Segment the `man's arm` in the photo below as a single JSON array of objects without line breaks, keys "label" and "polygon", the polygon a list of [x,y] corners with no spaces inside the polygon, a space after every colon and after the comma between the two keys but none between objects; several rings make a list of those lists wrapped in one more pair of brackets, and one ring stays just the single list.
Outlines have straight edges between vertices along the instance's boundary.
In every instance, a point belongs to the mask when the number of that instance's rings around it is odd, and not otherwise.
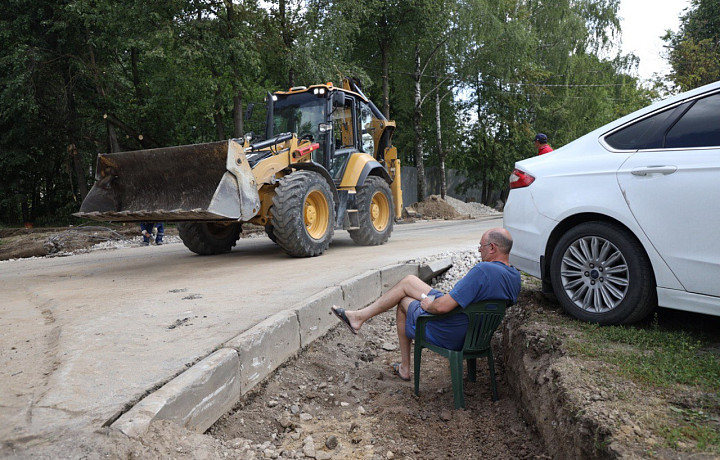
[{"label": "man's arm", "polygon": [[421,299],[421,307],[429,313],[434,314],[441,314],[449,312],[456,308],[459,304],[448,294],[446,294],[436,299],[432,300],[428,297]]}]

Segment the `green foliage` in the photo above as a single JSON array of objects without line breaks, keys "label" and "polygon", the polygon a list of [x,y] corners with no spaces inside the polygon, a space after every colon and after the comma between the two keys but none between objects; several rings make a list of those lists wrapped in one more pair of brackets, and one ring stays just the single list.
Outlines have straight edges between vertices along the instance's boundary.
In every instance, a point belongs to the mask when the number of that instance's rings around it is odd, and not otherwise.
[{"label": "green foliage", "polygon": [[[628,73],[637,63],[631,55],[602,60],[596,54],[618,35],[617,0],[563,0],[551,3],[532,0],[280,0],[270,1],[170,0],[150,3],[139,0],[8,0],[0,3],[0,162],[4,177],[0,184],[0,222],[7,225],[28,222],[69,222],[93,181],[96,153],[212,141],[244,134],[242,112],[249,102],[259,102],[268,91],[328,81],[339,83],[345,75],[360,77],[366,93],[398,123],[394,141],[405,164],[417,162],[415,145],[422,143],[421,161],[437,165],[435,91],[439,92],[443,146],[448,166],[466,171],[469,186],[483,183],[486,201],[504,187],[515,160],[533,155],[531,139],[535,131],[547,132],[556,147],[646,103],[650,97]],[[414,80],[416,52],[423,67],[419,132],[412,130],[416,119]],[[709,15],[704,12],[688,20],[688,34]],[[692,35],[696,44],[712,37]]]},{"label": "green foliage", "polygon": [[664,38],[670,47],[669,62],[672,68],[670,78],[679,90],[685,91],[720,80],[720,4],[715,0],[692,0],[690,8],[681,18],[681,26],[678,32],[668,32]]}]

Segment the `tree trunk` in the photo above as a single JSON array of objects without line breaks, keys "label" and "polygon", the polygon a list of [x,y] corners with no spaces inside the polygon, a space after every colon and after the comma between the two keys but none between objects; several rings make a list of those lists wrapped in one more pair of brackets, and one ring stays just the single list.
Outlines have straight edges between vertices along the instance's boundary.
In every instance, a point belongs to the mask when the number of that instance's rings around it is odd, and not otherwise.
[{"label": "tree trunk", "polygon": [[82,200],[84,200],[88,193],[87,181],[85,176],[83,163],[75,143],[68,144],[67,150],[69,155],[69,159],[78,185],[78,191]]},{"label": "tree trunk", "polygon": [[415,71],[413,76],[414,80],[414,112],[413,121],[415,140],[415,161],[417,169],[418,179],[418,201],[424,201],[426,193],[426,185],[423,154],[422,123],[422,113],[421,80],[421,70],[420,49],[419,45],[415,45]]},{"label": "tree trunk", "polygon": [[440,110],[440,102],[439,90],[435,92],[436,112],[436,126],[437,148],[438,157],[440,162],[440,190],[441,198],[445,199],[447,190],[445,164],[445,156],[443,152]]},{"label": "tree trunk", "polygon": [[382,42],[381,47],[382,75],[382,93],[383,113],[388,120],[390,119],[389,85],[389,46],[387,42]]},{"label": "tree trunk", "polygon": [[218,140],[222,140],[226,139],[225,135],[224,126],[222,115],[219,109],[216,109],[214,114],[214,118]]},{"label": "tree trunk", "polygon": [[112,153],[119,152],[121,151],[117,137],[117,132],[116,134],[115,126],[108,120],[106,120],[107,129],[108,145],[108,151]]},{"label": "tree trunk", "polygon": [[233,132],[235,138],[241,138],[244,134],[244,119],[243,115],[242,106],[243,95],[242,90],[238,89],[235,96],[233,98]]},{"label": "tree trunk", "polygon": [[286,53],[286,58],[290,64],[288,71],[288,81],[289,87],[295,87],[294,80],[295,74],[291,59],[293,42],[294,40],[289,28],[287,16],[286,0],[279,0],[278,8],[280,19],[281,34]]},{"label": "tree trunk", "polygon": [[[79,133],[78,118],[75,105],[72,70],[68,68],[65,78],[65,96],[67,116],[67,134],[69,142],[67,149],[69,155],[68,160],[74,173],[77,183],[78,189],[81,199],[86,198],[88,191],[87,182],[84,171],[83,163],[76,146],[77,133]],[[75,191],[71,189],[73,197],[76,197]]]}]

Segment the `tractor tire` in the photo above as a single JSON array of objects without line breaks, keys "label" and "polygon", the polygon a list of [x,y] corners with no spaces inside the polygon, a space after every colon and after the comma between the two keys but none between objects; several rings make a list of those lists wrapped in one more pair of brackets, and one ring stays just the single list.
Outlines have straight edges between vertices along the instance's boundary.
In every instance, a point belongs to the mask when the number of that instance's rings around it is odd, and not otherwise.
[{"label": "tractor tire", "polygon": [[280,179],[273,198],[272,216],[271,223],[276,243],[288,254],[295,257],[311,257],[320,255],[328,248],[334,234],[335,210],[332,191],[327,181],[317,173],[310,171],[297,171]]},{"label": "tractor tire", "polygon": [[274,233],[274,228],[272,224],[268,224],[264,226],[264,228],[266,235],[270,238],[273,243],[277,243],[277,239]]},{"label": "tractor tire", "polygon": [[389,238],[393,228],[393,212],[394,208],[392,194],[389,186],[385,180],[376,176],[369,176],[363,186],[359,187],[356,197],[358,212],[359,229],[347,231],[355,243],[362,245],[380,245],[385,243]]},{"label": "tractor tire", "polygon": [[211,255],[225,253],[229,252],[236,244],[240,234],[241,228],[241,224],[236,222],[228,223],[204,222],[182,222],[177,225],[179,235],[186,247],[197,254],[202,255]]}]

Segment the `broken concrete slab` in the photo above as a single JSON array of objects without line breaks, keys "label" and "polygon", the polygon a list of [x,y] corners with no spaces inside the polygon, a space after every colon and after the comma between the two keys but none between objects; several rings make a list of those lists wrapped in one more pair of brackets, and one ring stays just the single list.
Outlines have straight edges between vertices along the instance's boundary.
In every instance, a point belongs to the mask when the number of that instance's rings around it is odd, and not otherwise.
[{"label": "broken concrete slab", "polygon": [[434,278],[440,275],[452,267],[452,258],[448,257],[443,259],[440,259],[423,264],[419,268],[419,277],[426,282],[430,282]]}]

